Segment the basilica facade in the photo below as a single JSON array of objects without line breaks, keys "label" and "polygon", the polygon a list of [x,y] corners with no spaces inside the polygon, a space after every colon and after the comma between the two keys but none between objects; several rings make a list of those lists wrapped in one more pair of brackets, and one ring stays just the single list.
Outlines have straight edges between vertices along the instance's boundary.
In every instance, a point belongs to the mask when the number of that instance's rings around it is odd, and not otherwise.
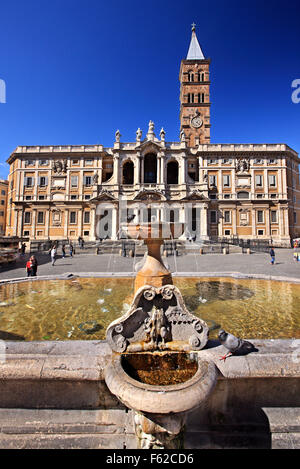
[{"label": "basilica facade", "polygon": [[40,240],[76,239],[80,236],[89,241],[106,238],[115,239],[120,237],[124,224],[151,221],[165,221],[184,222],[186,228],[183,237],[202,239],[237,236],[244,239],[270,239],[274,245],[289,246],[291,238],[300,237],[300,194],[298,153],[285,144],[219,144],[210,142],[210,60],[204,57],[193,26],[190,46],[186,59],[181,61],[180,72],[180,137],[178,142],[168,142],[164,129],[157,129],[151,120],[145,132],[138,128],[132,142],[123,142],[120,132],[116,130],[113,145],[107,149],[101,145],[27,146],[18,146],[6,161],[10,164],[6,234]]}]

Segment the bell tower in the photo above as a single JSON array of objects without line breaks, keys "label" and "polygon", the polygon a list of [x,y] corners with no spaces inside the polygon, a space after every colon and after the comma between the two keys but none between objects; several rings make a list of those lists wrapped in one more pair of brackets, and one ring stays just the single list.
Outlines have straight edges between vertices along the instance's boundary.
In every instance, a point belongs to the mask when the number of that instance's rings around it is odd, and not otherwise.
[{"label": "bell tower", "polygon": [[202,51],[195,32],[195,25],[193,22],[192,27],[192,35],[188,53],[186,59],[181,61],[179,80],[180,80],[180,132],[184,132],[187,143],[189,147],[193,147],[200,143],[201,144],[210,143],[210,82],[209,73],[210,59],[205,58]]}]

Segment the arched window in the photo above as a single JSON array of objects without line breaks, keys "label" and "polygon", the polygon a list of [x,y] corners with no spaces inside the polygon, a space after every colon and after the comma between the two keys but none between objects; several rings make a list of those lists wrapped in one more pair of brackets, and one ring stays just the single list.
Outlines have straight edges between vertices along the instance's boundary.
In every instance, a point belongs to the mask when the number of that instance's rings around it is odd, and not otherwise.
[{"label": "arched window", "polygon": [[204,93],[198,93],[198,103],[204,103]]},{"label": "arched window", "polygon": [[191,71],[189,71],[188,74],[188,81],[190,82],[194,82],[194,73]]},{"label": "arched window", "polygon": [[178,162],[176,161],[170,161],[167,165],[167,184],[178,184],[178,175],[179,171]]},{"label": "arched window", "polygon": [[126,161],[123,166],[123,176],[122,180],[123,184],[127,185],[131,185],[134,184],[134,165],[132,161]]},{"label": "arched window", "polygon": [[198,81],[201,82],[205,81],[205,76],[204,72],[200,71],[198,73]]},{"label": "arched window", "polygon": [[187,97],[188,99],[188,103],[194,103],[194,94],[192,93],[188,93]]},{"label": "arched window", "polygon": [[144,160],[144,183],[156,183],[157,181],[157,158],[155,154],[151,153],[145,155]]}]

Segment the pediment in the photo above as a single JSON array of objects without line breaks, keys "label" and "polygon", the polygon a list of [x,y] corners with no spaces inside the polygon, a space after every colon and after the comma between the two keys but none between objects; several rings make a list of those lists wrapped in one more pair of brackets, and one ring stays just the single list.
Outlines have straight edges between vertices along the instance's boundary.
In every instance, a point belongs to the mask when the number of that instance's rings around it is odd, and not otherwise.
[{"label": "pediment", "polygon": [[182,199],[180,200],[197,200],[208,201],[209,199],[201,192],[198,190],[194,190],[196,191],[193,191]]},{"label": "pediment", "polygon": [[139,192],[134,199],[134,200],[149,201],[155,201],[166,200],[166,198],[164,194],[159,190],[154,189],[150,190],[146,190],[144,189]]},{"label": "pediment", "polygon": [[142,151],[144,155],[145,153],[146,152],[156,152],[162,149],[162,147],[158,140],[157,142],[155,141],[145,140],[141,143],[140,148]]},{"label": "pediment", "polygon": [[91,201],[117,201],[117,200],[109,191],[105,190],[101,190],[99,194],[95,197],[92,199],[89,200]]}]

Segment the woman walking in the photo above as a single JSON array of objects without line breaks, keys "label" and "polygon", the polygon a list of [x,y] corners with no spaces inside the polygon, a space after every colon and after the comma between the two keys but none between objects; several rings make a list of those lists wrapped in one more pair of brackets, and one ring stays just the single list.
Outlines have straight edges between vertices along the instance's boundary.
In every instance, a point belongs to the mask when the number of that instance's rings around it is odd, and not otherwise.
[{"label": "woman walking", "polygon": [[27,263],[26,262],[26,267],[27,277],[34,276],[36,276],[37,272],[37,268],[38,264],[36,259],[35,256],[31,256]]},{"label": "woman walking", "polygon": [[36,276],[37,274],[37,269],[38,265],[37,260],[34,255],[30,257],[31,261],[31,276]]},{"label": "woman walking", "polygon": [[51,255],[52,266],[54,266],[56,258],[56,248],[55,244],[52,248],[50,253]]}]

